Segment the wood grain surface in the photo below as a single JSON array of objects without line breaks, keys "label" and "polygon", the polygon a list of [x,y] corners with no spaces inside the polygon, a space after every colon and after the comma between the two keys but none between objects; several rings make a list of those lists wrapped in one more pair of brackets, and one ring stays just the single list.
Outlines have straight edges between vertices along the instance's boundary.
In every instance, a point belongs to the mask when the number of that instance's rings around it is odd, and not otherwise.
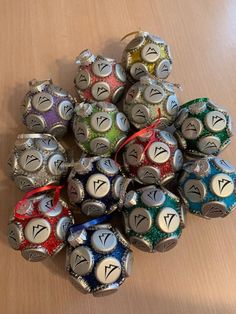
[{"label": "wood grain surface", "polygon": [[[9,213],[22,195],[6,175],[6,160],[18,133],[27,131],[21,122],[20,103],[28,87],[28,81],[33,78],[41,79],[50,77],[59,85],[67,89],[74,95],[73,80],[76,70],[74,60],[81,50],[88,48],[95,53],[120,59],[124,43],[119,41],[122,36],[135,30],[145,30],[158,35],[166,40],[171,46],[174,62],[173,71],[169,79],[182,84],[185,90],[177,94],[182,103],[193,98],[206,96],[225,106],[236,120],[235,98],[236,90],[236,0],[228,0],[100,0],[0,0],[0,113],[1,117],[0,130],[0,160],[1,164],[0,177],[0,206],[1,210],[0,229],[0,313],[5,314],[63,314],[152,313],[170,314],[177,313],[192,314],[199,313],[216,314],[236,313],[236,212],[224,219],[204,220],[191,215],[187,215],[187,226],[176,248],[165,254],[146,254],[134,249],[135,261],[132,275],[116,294],[101,299],[83,295],[72,286],[64,270],[65,251],[56,256],[41,263],[31,263],[24,261],[19,252],[10,249],[7,242],[6,231]],[[235,163],[236,141],[234,137],[231,146],[226,149],[222,156]]]}]

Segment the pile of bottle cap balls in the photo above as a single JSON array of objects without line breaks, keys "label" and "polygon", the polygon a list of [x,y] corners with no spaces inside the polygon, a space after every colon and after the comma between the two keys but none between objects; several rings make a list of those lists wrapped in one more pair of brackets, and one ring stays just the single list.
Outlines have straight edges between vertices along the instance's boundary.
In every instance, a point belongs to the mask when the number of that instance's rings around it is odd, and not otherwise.
[{"label": "pile of bottle cap balls", "polygon": [[[54,255],[67,245],[66,269],[72,282],[83,292],[99,296],[114,293],[131,273],[133,260],[132,245],[145,252],[165,252],[175,247],[185,225],[185,211],[207,218],[225,217],[236,207],[235,169],[231,163],[219,157],[219,153],[229,144],[232,133],[232,122],[228,112],[207,98],[199,98],[180,105],[176,93],[177,85],[166,81],[171,71],[173,63],[169,47],[164,40],[147,32],[139,31],[125,48],[120,63],[113,59],[94,54],[88,50],[82,51],[76,59],[78,69],[74,82],[78,98],[74,98],[65,90],[53,84],[52,80],[32,80],[22,103],[23,122],[30,132],[18,135],[8,162],[9,173],[15,184],[25,194],[12,211],[8,226],[8,239],[12,248],[19,251],[27,261],[37,262]],[[71,127],[76,145],[66,143],[70,150],[82,151],[77,161],[59,141]],[[77,211],[86,216],[85,222],[75,221],[73,214]],[[119,229],[109,220],[113,217],[120,222]],[[63,189],[67,192],[66,201],[60,196]]]}]

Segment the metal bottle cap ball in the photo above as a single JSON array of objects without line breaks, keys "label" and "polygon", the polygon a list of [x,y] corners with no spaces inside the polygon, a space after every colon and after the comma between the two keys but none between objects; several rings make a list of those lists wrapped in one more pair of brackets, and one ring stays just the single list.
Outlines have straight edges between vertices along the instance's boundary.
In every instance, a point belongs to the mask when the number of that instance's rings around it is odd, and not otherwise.
[{"label": "metal bottle cap ball", "polygon": [[159,46],[153,43],[149,43],[144,46],[141,51],[141,56],[145,62],[152,63],[157,61],[160,56],[160,50]]},{"label": "metal bottle cap ball", "polygon": [[91,118],[91,126],[95,131],[100,132],[105,132],[109,130],[112,126],[112,120],[109,114],[105,112],[96,112],[98,113],[94,113]]},{"label": "metal bottle cap ball", "polygon": [[71,268],[76,274],[80,276],[88,274],[92,269],[94,265],[94,260],[92,252],[88,247],[84,246],[80,246],[80,247],[75,248],[72,252],[70,256],[70,264]]},{"label": "metal bottle cap ball", "polygon": [[48,256],[48,254],[47,250],[43,247],[34,247],[32,248],[28,248],[24,249],[21,253],[24,258],[29,261],[33,262],[37,262],[42,260]]},{"label": "metal bottle cap ball", "polygon": [[97,252],[104,253],[108,253],[114,250],[117,245],[117,239],[114,233],[111,231],[107,229],[99,229],[92,234],[91,240],[91,244],[95,251]]},{"label": "metal bottle cap ball", "polygon": [[21,156],[19,158],[19,163],[23,170],[27,171],[28,172],[34,172],[41,168],[41,167],[43,163],[43,158],[42,154],[38,151],[34,149],[30,149],[23,152]]},{"label": "metal bottle cap ball", "polygon": [[113,257],[107,257],[101,260],[100,260],[96,266],[95,273],[96,279],[103,284],[109,284],[114,282],[120,277],[121,273],[121,265],[118,259],[117,259]]},{"label": "metal bottle cap ball", "polygon": [[205,121],[206,127],[210,130],[214,132],[219,132],[225,129],[225,128],[227,124],[226,116],[221,112],[217,111],[210,111],[205,117]]},{"label": "metal bottle cap ball", "polygon": [[52,107],[53,103],[53,97],[48,93],[44,92],[40,92],[40,93],[35,94],[32,99],[32,104],[35,109],[41,112],[45,112],[49,110]]},{"label": "metal bottle cap ball", "polygon": [[89,71],[83,70],[79,70],[77,74],[75,79],[75,83],[78,88],[82,90],[86,89],[90,84],[91,81],[90,76],[88,72]]},{"label": "metal bottle cap ball", "polygon": [[179,228],[180,222],[180,218],[178,213],[174,209],[169,207],[166,207],[162,209],[161,210],[157,216],[156,220],[156,224],[163,232],[170,233],[174,232]]},{"label": "metal bottle cap ball", "polygon": [[199,203],[203,201],[206,195],[207,191],[207,190],[204,183],[200,180],[196,179],[190,179],[185,183],[184,188],[184,193],[187,199],[192,202],[197,203]]},{"label": "metal bottle cap ball", "polygon": [[211,180],[210,185],[211,191],[220,197],[226,197],[230,196],[233,192],[235,187],[234,182],[230,176],[226,174],[222,173],[212,176],[214,177]]},{"label": "metal bottle cap ball", "polygon": [[164,203],[166,198],[164,193],[160,189],[152,187],[149,187],[151,188],[145,190],[141,195],[141,199],[144,204],[149,207],[153,207],[160,206]]},{"label": "metal bottle cap ball", "polygon": [[26,124],[28,128],[34,132],[38,132],[40,133],[44,131],[46,127],[46,122],[44,118],[42,116],[34,114],[28,114],[26,117]]},{"label": "metal bottle cap ball", "polygon": [[162,101],[165,95],[165,93],[162,87],[158,85],[149,85],[149,86],[145,88],[143,96],[146,101],[152,104],[154,104],[158,103]]},{"label": "metal bottle cap ball", "polygon": [[104,77],[102,78],[109,76],[112,72],[112,67],[111,63],[107,62],[108,61],[101,59],[97,59],[92,65],[92,70],[95,75],[99,77]]},{"label": "metal bottle cap ball", "polygon": [[73,116],[74,109],[73,105],[70,101],[66,100],[65,100],[61,102],[60,103],[58,106],[58,110],[59,116],[63,119],[67,121],[71,120],[71,119]]},{"label": "metal bottle cap ball", "polygon": [[67,216],[65,216],[61,218],[60,219],[57,223],[55,232],[58,239],[62,241],[65,241],[67,232],[70,227],[72,226],[73,222],[72,218]]},{"label": "metal bottle cap ball", "polygon": [[144,208],[136,208],[130,213],[129,218],[129,225],[132,230],[138,233],[145,233],[151,228],[152,224],[152,218],[149,212],[149,211]]},{"label": "metal bottle cap ball", "polygon": [[58,202],[56,206],[55,206],[53,210],[50,209],[54,206],[53,202],[53,198],[51,197],[44,197],[39,203],[38,207],[40,212],[49,217],[53,217],[57,216],[61,213],[62,209],[62,206],[60,202]]},{"label": "metal bottle cap ball", "polygon": [[104,82],[98,82],[94,84],[93,84],[91,88],[91,91],[92,95],[96,100],[101,101],[107,99],[110,95],[110,87],[108,83]]},{"label": "metal bottle cap ball", "polygon": [[110,190],[110,182],[108,178],[104,175],[99,173],[95,174],[94,174],[89,177],[86,184],[86,191],[93,197],[98,198],[102,198],[108,194]]},{"label": "metal bottle cap ball", "polygon": [[49,237],[51,232],[51,227],[50,223],[46,220],[42,218],[32,218],[27,224],[24,229],[25,237],[29,242],[36,244],[42,243],[46,241]]},{"label": "metal bottle cap ball", "polygon": [[165,143],[161,142],[153,142],[149,147],[147,151],[147,155],[150,160],[151,161],[160,164],[165,163],[170,157],[170,150],[168,146]]}]

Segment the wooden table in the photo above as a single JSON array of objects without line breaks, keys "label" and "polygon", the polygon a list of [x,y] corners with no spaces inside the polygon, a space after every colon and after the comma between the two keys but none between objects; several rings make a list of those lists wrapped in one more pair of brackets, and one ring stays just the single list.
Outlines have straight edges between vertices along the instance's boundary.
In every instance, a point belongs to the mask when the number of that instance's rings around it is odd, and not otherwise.
[{"label": "wooden table", "polygon": [[[236,313],[236,252],[235,248],[236,236],[236,212],[224,219],[204,220],[188,214],[187,226],[177,247],[166,254],[146,254],[134,249],[135,261],[132,277],[125,283],[117,294],[102,299],[83,295],[72,286],[64,270],[64,252],[41,263],[28,263],[19,254],[8,247],[6,232],[8,216],[13,207],[22,195],[6,175],[5,168],[8,154],[12,147],[17,134],[26,130],[21,123],[20,102],[27,89],[27,82],[33,78],[53,78],[54,82],[74,93],[72,80],[77,69],[73,59],[85,48],[90,48],[93,52],[119,59],[125,43],[119,41],[123,35],[135,30],[145,30],[163,37],[171,46],[175,64],[169,80],[183,84],[184,92],[179,92],[179,99],[183,102],[198,97],[208,96],[219,104],[223,104],[235,119],[236,69],[236,2],[232,0],[215,1],[211,0],[126,0],[49,0],[0,0],[0,102],[1,118],[0,139],[1,143],[0,158],[2,165],[1,171],[0,202],[1,211],[0,232],[1,255],[0,260],[0,311],[4,314],[34,314],[121,313],[169,313],[197,314],[201,313],[216,314]],[[236,164],[235,159],[236,142],[234,138],[232,143],[222,155]]]}]

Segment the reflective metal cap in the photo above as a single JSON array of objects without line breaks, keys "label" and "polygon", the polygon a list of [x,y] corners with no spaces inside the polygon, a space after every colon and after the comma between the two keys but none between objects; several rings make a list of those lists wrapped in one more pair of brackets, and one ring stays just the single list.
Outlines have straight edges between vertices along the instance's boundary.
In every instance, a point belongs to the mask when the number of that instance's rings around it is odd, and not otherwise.
[{"label": "reflective metal cap", "polygon": [[125,257],[124,262],[123,260],[124,264],[125,272],[126,272],[126,276],[130,276],[132,271],[132,269],[134,258],[133,254],[130,250],[127,255]]},{"label": "reflective metal cap", "polygon": [[58,153],[56,153],[51,156],[48,161],[48,169],[50,172],[52,174],[56,176],[60,176],[63,172],[64,171],[63,167],[65,162],[65,159],[63,155]]},{"label": "reflective metal cap", "polygon": [[146,39],[142,36],[138,36],[136,37],[130,41],[128,45],[127,45],[125,49],[128,50],[139,49],[137,48],[141,47],[145,40]]},{"label": "reflective metal cap", "polygon": [[117,239],[114,233],[111,231],[107,229],[99,229],[92,234],[91,239],[91,244],[95,251],[97,252],[104,253],[108,253],[114,250],[117,244]]},{"label": "reflective metal cap", "polygon": [[113,103],[117,103],[121,98],[123,94],[124,90],[124,88],[125,87],[121,86],[117,88],[116,88],[114,92],[113,91],[112,100]]},{"label": "reflective metal cap", "polygon": [[41,218],[32,218],[27,224],[24,229],[25,237],[29,242],[37,244],[45,242],[49,237],[51,232],[51,226],[49,222],[45,219]]},{"label": "reflective metal cap", "polygon": [[68,229],[72,226],[73,222],[72,218],[67,216],[65,216],[61,218],[60,219],[57,223],[55,232],[56,236],[59,240],[64,241],[66,240],[66,236]]},{"label": "reflective metal cap", "polygon": [[149,212],[149,211],[144,208],[134,208],[136,209],[132,210],[129,216],[129,225],[132,230],[138,233],[145,233],[151,228],[152,224],[152,218]]},{"label": "reflective metal cap", "polygon": [[222,202],[214,201],[209,202],[204,204],[203,205],[201,209],[201,212],[203,216],[210,218],[224,217],[227,213],[227,209],[225,204]]},{"label": "reflective metal cap", "polygon": [[26,117],[25,121],[28,128],[34,132],[36,132],[40,133],[44,131],[46,127],[46,122],[44,118],[40,115],[36,114],[28,114]]},{"label": "reflective metal cap", "polygon": [[90,123],[91,123],[91,126],[95,131],[100,132],[105,132],[109,130],[112,126],[112,121],[111,117],[108,113],[104,112],[97,112],[92,115]]},{"label": "reflective metal cap", "polygon": [[43,163],[43,157],[41,153],[35,149],[30,149],[25,151],[24,151],[19,158],[19,163],[22,168],[23,169],[28,172],[34,172],[40,169]]},{"label": "reflective metal cap", "polygon": [[33,145],[33,142],[31,138],[17,138],[15,142],[15,147],[18,149],[23,150],[27,148],[28,148]]},{"label": "reflective metal cap", "polygon": [[105,204],[97,200],[87,200],[83,202],[81,206],[81,210],[85,215],[95,217],[100,216],[106,213],[106,208]]},{"label": "reflective metal cap", "polygon": [[126,194],[125,199],[124,206],[127,208],[135,206],[137,203],[138,198],[138,194],[134,191],[130,191]]},{"label": "reflective metal cap", "polygon": [[109,62],[105,60],[101,59],[97,59],[92,65],[92,70],[95,75],[99,77],[104,77],[109,76],[112,72],[112,64]]},{"label": "reflective metal cap", "polygon": [[167,162],[170,157],[170,150],[168,146],[165,143],[161,142],[153,142],[149,147],[147,151],[147,155],[150,161],[160,164]]},{"label": "reflective metal cap", "polygon": [[131,110],[131,117],[133,121],[139,124],[146,124],[150,116],[150,112],[149,108],[144,105],[140,104],[138,104],[134,106],[133,107]]},{"label": "reflective metal cap", "polygon": [[198,114],[205,111],[207,107],[206,106],[206,102],[197,102],[199,103],[194,103],[188,107],[189,112],[192,114]]},{"label": "reflective metal cap", "polygon": [[75,83],[78,88],[82,90],[86,89],[90,84],[91,80],[89,72],[85,70],[79,70],[75,78]]},{"label": "reflective metal cap", "polygon": [[156,207],[160,206],[164,203],[166,198],[165,195],[162,190],[151,186],[149,189],[147,189],[142,193],[141,198],[142,202],[149,207]]},{"label": "reflective metal cap", "polygon": [[92,252],[88,247],[84,246],[80,246],[80,247],[75,248],[72,252],[70,256],[70,265],[72,269],[76,274],[80,276],[88,274],[92,269],[94,265],[94,260]]},{"label": "reflective metal cap", "polygon": [[135,246],[137,248],[145,252],[151,252],[153,251],[152,244],[147,239],[141,238],[135,236],[131,236],[129,239],[131,244]]},{"label": "reflective metal cap", "polygon": [[165,59],[163,60],[159,63],[159,64],[155,66],[155,73],[158,78],[163,79],[167,78],[171,70],[171,62],[170,64],[169,60]]},{"label": "reflective metal cap", "polygon": [[58,147],[58,145],[56,141],[53,137],[49,136],[48,137],[44,136],[46,137],[42,139],[38,139],[35,144],[36,144],[36,147],[42,150],[53,151],[57,149]]},{"label": "reflective metal cap", "polygon": [[207,155],[216,154],[218,153],[220,149],[221,143],[219,138],[215,136],[205,136],[207,137],[202,137],[197,143],[197,145],[200,151],[205,154]]},{"label": "reflective metal cap", "polygon": [[23,175],[19,175],[14,178],[15,183],[18,188],[23,191],[27,191],[31,190],[36,187],[36,183],[34,179]]},{"label": "reflective metal cap", "polygon": [[98,137],[91,140],[90,144],[90,148],[93,153],[94,154],[99,155],[103,155],[108,153],[110,148],[111,143],[110,143],[109,139],[101,137]]},{"label": "reflective metal cap", "polygon": [[74,133],[77,141],[80,143],[84,143],[88,140],[89,136],[89,131],[88,127],[85,123],[81,122],[77,122],[79,123],[75,123],[73,129],[74,129]]},{"label": "reflective metal cap", "polygon": [[125,71],[121,65],[122,64],[117,63],[115,66],[115,74],[120,81],[122,82],[126,82],[126,75]]},{"label": "reflective metal cap", "polygon": [[94,174],[89,177],[86,184],[86,191],[92,196],[96,198],[102,198],[108,194],[110,190],[110,182],[108,178],[104,175],[100,173],[96,173],[98,174]]},{"label": "reflective metal cap", "polygon": [[114,293],[118,290],[119,286],[119,284],[117,283],[113,284],[111,284],[99,287],[99,289],[94,291],[93,290],[93,295],[96,297],[101,297],[109,295]]},{"label": "reflective metal cap", "polygon": [[224,172],[228,173],[232,173],[235,172],[235,168],[230,162],[220,158],[213,158],[213,161],[217,168]]},{"label": "reflective metal cap", "polygon": [[61,212],[62,210],[62,206],[60,202],[59,200],[55,208],[52,211],[51,208],[52,208],[54,204],[53,203],[53,198],[51,197],[44,197],[39,203],[38,208],[40,212],[47,216],[52,217],[58,216]]},{"label": "reflective metal cap", "polygon": [[135,83],[135,84],[131,86],[127,92],[125,99],[126,103],[128,104],[134,100],[137,99],[140,93],[139,87],[140,83]]},{"label": "reflective metal cap", "polygon": [[121,265],[118,259],[117,259],[113,257],[107,257],[103,259],[99,261],[99,262],[96,266],[95,273],[96,279],[100,282],[104,284],[109,284],[114,282],[120,277],[121,273]]},{"label": "reflective metal cap", "polygon": [[59,123],[61,124],[57,124],[52,127],[51,128],[49,131],[49,133],[56,137],[61,137],[65,135],[67,131],[67,126],[63,124]]},{"label": "reflective metal cap", "polygon": [[10,245],[13,249],[17,250],[21,247],[20,246],[24,239],[24,235],[22,231],[22,227],[20,224],[10,223],[8,226],[8,232],[7,230],[8,237],[8,241]]},{"label": "reflective metal cap", "polygon": [[116,176],[116,179],[115,177],[112,183],[112,195],[115,199],[119,199],[120,197],[120,196],[122,185],[124,181],[125,180],[123,176]]},{"label": "reflective metal cap", "polygon": [[230,196],[233,192],[235,187],[234,182],[230,176],[226,174],[222,173],[216,175],[214,175],[212,179],[211,178],[210,187],[211,191],[220,197],[225,197],[223,198]]},{"label": "reflective metal cap", "polygon": [[128,164],[132,166],[138,166],[144,158],[143,149],[142,145],[136,144],[132,144],[130,145],[129,145],[125,153],[125,157]]},{"label": "reflective metal cap", "polygon": [[36,262],[40,261],[47,257],[49,255],[46,249],[47,248],[41,247],[36,247],[32,248],[25,248],[21,253],[22,255],[27,261]]},{"label": "reflective metal cap", "polygon": [[158,85],[149,85],[149,86],[145,88],[144,93],[144,99],[148,102],[154,104],[158,103],[162,101],[165,95],[165,93],[162,87]]},{"label": "reflective metal cap", "polygon": [[226,125],[227,125],[227,121],[226,117],[222,112],[216,111],[212,111],[208,113],[207,114],[205,117],[205,121],[206,127],[210,130],[214,132],[219,132],[225,129]]},{"label": "reflective metal cap", "polygon": [[144,46],[141,51],[141,56],[145,62],[152,63],[157,61],[160,56],[160,50],[159,46],[153,43],[149,43],[145,45]]},{"label": "reflective metal cap", "polygon": [[174,236],[170,236],[172,237],[165,238],[158,242],[156,246],[155,245],[155,250],[159,252],[164,252],[168,251],[172,249],[176,246],[178,238]]},{"label": "reflective metal cap", "polygon": [[107,99],[110,95],[110,87],[108,83],[104,82],[98,82],[94,84],[93,84],[91,88],[91,92],[93,97],[97,100],[103,100]]},{"label": "reflective metal cap", "polygon": [[147,74],[148,73],[148,69],[147,66],[142,63],[138,62],[137,62],[133,64],[130,69],[130,73],[131,75],[135,80],[139,80],[139,78]]},{"label": "reflective metal cap", "polygon": [[160,178],[160,170],[157,168],[150,166],[141,166],[143,167],[139,167],[138,170],[137,174],[139,179],[143,182],[148,184],[157,183],[159,182]]},{"label": "reflective metal cap", "polygon": [[183,123],[181,129],[183,136],[187,139],[193,140],[194,139],[198,138],[201,133],[203,129],[203,125],[201,121],[199,119],[195,118],[187,118]]},{"label": "reflective metal cap", "polygon": [[50,92],[54,93],[55,94],[60,97],[64,97],[68,96],[68,92],[61,88],[61,87],[51,84],[49,87]]},{"label": "reflective metal cap", "polygon": [[49,93],[43,92],[39,92],[34,95],[32,99],[32,104],[35,109],[41,112],[45,112],[49,110],[52,107],[53,103],[53,98]]},{"label": "reflective metal cap", "polygon": [[70,101],[66,100],[65,100],[61,102],[60,103],[58,106],[58,110],[59,116],[63,119],[67,121],[71,120],[71,119],[73,116],[74,111],[74,107],[72,103]]},{"label": "reflective metal cap", "polygon": [[207,191],[205,184],[200,180],[196,179],[191,179],[187,180],[183,188],[184,189],[184,193],[186,197],[190,202],[199,203],[203,201],[206,195]]},{"label": "reflective metal cap", "polygon": [[170,95],[167,100],[166,103],[166,107],[165,105],[166,110],[169,115],[176,116],[178,112],[179,108],[179,103],[177,99],[176,95]]},{"label": "reflective metal cap", "polygon": [[77,179],[72,179],[70,180],[69,180],[67,188],[67,194],[69,199],[72,204],[74,204],[78,203],[82,201],[84,197],[84,189],[82,183]]},{"label": "reflective metal cap", "polygon": [[179,227],[180,223],[180,219],[179,215],[175,209],[168,207],[164,207],[159,213],[157,216],[156,220],[156,224],[163,232],[170,233],[175,232]]},{"label": "reflective metal cap", "polygon": [[118,112],[116,115],[116,124],[119,129],[120,130],[124,132],[125,132],[129,131],[130,127],[130,126],[129,122],[126,116],[122,112]]},{"label": "reflective metal cap", "polygon": [[173,166],[175,171],[179,171],[182,167],[183,163],[183,155],[180,149],[177,149],[174,154],[173,159]]},{"label": "reflective metal cap", "polygon": [[174,136],[170,133],[166,131],[161,131],[160,130],[159,135],[163,140],[166,144],[173,145],[177,145],[177,141]]},{"label": "reflective metal cap", "polygon": [[119,168],[117,164],[113,159],[109,158],[102,158],[98,160],[96,164],[98,170],[102,172],[104,174],[109,176],[113,176],[119,172]]}]

